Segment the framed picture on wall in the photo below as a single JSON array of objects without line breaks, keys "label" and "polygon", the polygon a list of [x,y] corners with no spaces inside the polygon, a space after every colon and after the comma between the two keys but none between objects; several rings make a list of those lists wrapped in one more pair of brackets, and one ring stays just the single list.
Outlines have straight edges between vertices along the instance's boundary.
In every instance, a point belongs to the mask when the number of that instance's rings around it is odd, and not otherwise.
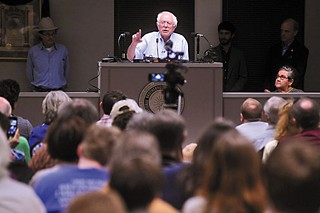
[{"label": "framed picture on wall", "polygon": [[39,22],[41,15],[41,0],[34,0],[29,3],[21,5],[9,5],[0,3],[0,60],[4,60],[9,61],[13,60],[16,61],[26,61],[29,48],[33,46],[36,42],[36,38],[34,32],[34,28]]}]

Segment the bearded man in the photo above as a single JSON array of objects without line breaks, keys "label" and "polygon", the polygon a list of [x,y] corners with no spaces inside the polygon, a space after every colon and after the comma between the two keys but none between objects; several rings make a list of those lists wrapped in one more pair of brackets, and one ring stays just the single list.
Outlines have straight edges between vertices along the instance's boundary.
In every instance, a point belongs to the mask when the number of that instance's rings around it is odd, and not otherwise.
[{"label": "bearded man", "polygon": [[223,62],[223,92],[239,92],[244,90],[245,85],[247,81],[247,69],[245,57],[243,52],[237,48],[232,45],[232,42],[235,35],[235,28],[233,24],[227,21],[226,21],[219,24],[218,29],[219,40],[220,44],[205,51],[204,56],[204,60],[210,62]]}]

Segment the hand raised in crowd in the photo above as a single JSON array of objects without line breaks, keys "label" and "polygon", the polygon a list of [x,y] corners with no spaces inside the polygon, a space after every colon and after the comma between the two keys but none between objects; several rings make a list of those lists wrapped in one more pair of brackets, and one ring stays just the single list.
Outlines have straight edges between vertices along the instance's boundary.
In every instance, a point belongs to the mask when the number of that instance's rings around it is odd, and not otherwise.
[{"label": "hand raised in crowd", "polygon": [[9,138],[9,144],[11,148],[15,148],[19,143],[19,139],[20,135],[19,129],[17,129],[15,134],[14,136]]}]

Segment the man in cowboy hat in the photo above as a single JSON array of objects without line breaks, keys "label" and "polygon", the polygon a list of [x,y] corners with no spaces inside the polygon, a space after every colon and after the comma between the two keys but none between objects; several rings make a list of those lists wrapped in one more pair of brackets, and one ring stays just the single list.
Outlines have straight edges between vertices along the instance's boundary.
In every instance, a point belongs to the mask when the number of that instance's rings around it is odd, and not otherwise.
[{"label": "man in cowboy hat", "polygon": [[41,42],[29,49],[28,55],[26,73],[29,80],[32,86],[33,91],[42,92],[46,92],[54,90],[64,90],[67,85],[67,80],[69,73],[69,61],[68,52],[67,48],[63,45],[55,42],[55,36],[57,32],[58,28],[54,24],[51,18],[47,17],[41,19],[38,29],[35,30],[38,34],[41,40]]}]

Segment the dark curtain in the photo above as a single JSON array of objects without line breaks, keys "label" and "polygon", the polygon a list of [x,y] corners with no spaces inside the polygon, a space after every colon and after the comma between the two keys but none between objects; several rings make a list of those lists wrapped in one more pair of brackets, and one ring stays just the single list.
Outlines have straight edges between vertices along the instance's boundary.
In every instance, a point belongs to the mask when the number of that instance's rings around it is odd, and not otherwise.
[{"label": "dark curtain", "polygon": [[248,81],[246,87],[246,91],[251,92],[262,92],[264,84],[264,76],[267,53],[271,45],[280,41],[280,25],[285,19],[290,18],[297,20],[300,25],[300,29],[297,38],[303,44],[304,36],[304,22],[305,0],[243,0],[223,0],[223,20],[227,20],[233,23],[236,28],[235,45],[244,51],[246,56],[248,71]]},{"label": "dark curtain", "polygon": [[41,10],[42,12],[41,17],[50,17],[50,9],[49,0],[42,0],[42,10]]}]

